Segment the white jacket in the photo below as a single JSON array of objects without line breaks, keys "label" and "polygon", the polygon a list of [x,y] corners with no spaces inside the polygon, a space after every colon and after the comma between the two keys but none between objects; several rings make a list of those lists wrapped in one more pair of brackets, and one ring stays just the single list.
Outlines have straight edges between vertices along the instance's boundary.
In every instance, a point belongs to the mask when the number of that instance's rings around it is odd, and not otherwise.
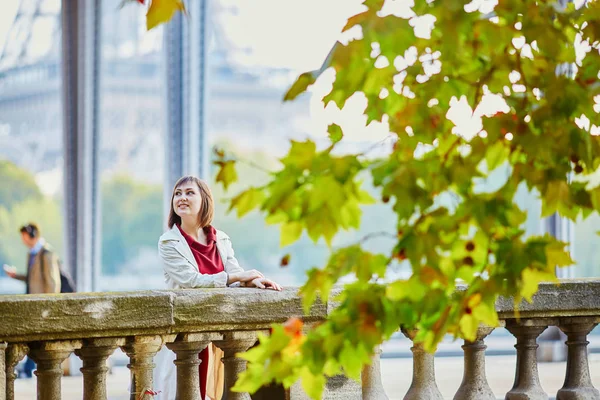
[{"label": "white jacket", "polygon": [[243,272],[243,271],[234,255],[231,240],[224,232],[217,230],[216,243],[218,251],[224,266],[224,271],[213,275],[204,274],[200,273],[197,263],[188,244],[176,225],[159,237],[158,248],[159,255],[163,262],[166,285],[171,289],[210,287],[227,287],[227,274]]}]

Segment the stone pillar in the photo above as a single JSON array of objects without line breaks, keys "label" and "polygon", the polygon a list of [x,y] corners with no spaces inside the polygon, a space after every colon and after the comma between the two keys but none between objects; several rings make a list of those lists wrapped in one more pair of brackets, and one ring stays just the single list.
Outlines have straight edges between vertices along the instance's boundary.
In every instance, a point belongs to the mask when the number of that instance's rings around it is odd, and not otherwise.
[{"label": "stone pillar", "polygon": [[374,353],[372,357],[371,364],[363,368],[361,376],[362,386],[362,398],[365,400],[388,400],[388,397],[385,392],[381,379],[380,358],[381,351],[381,346],[377,346],[374,350]]},{"label": "stone pillar", "polygon": [[560,321],[560,328],[568,337],[566,344],[568,348],[567,365],[566,375],[564,384],[557,394],[557,400],[593,400],[600,399],[600,392],[593,386],[590,378],[587,351],[587,346],[589,343],[586,339],[588,334],[596,325],[595,318],[567,318]]},{"label": "stone pillar", "polygon": [[5,394],[6,400],[14,400],[14,382],[16,378],[15,368],[19,361],[23,359],[29,350],[28,346],[25,344],[9,344],[6,349],[5,354],[5,371],[6,379]]},{"label": "stone pillar", "polygon": [[127,366],[131,372],[131,389],[130,400],[136,400],[147,391],[153,390],[153,369],[155,366],[152,359],[162,346],[163,340],[161,336],[135,336],[137,337],[128,338],[126,344],[120,348],[130,357],[130,362]]},{"label": "stone pillar", "polygon": [[61,378],[63,374],[62,363],[75,349],[81,347],[81,343],[77,341],[50,341],[46,342],[35,342],[30,344],[30,350],[29,355],[37,364],[37,370],[34,372],[37,377],[37,400],[52,400],[61,399]]},{"label": "stone pillar", "polygon": [[[434,359],[434,355],[425,351],[421,343],[413,344],[411,350],[413,353],[413,375],[411,385],[403,400],[419,400],[423,399],[434,400],[443,400],[443,396],[438,389],[435,380]],[[406,331],[401,329],[405,336],[413,341],[417,331]]]},{"label": "stone pillar", "polygon": [[64,254],[65,264],[70,271],[80,292],[96,290],[95,277],[99,274],[100,260],[100,209],[99,205],[100,193],[98,155],[100,144],[99,117],[100,60],[101,40],[101,0],[62,0],[61,15],[62,49],[61,53],[63,129],[64,187],[64,242],[66,246]]},{"label": "stone pillar", "polygon": [[101,338],[99,339],[93,339],[85,340],[82,348],[75,350],[75,354],[83,360],[83,367],[80,369],[83,375],[84,400],[107,400],[106,389],[106,373],[108,372],[107,361],[108,357],[113,353],[116,348],[124,344],[124,339],[112,338]]},{"label": "stone pillar", "polygon": [[251,400],[250,394],[246,393],[233,392],[230,390],[234,385],[237,380],[239,374],[245,370],[246,366],[246,360],[236,357],[235,354],[246,351],[256,342],[257,338],[256,332],[252,331],[238,331],[236,332],[228,332],[224,334],[223,340],[214,342],[215,345],[224,351],[223,364],[224,362],[224,385],[223,400]]},{"label": "stone pillar", "polygon": [[462,348],[464,351],[464,371],[462,383],[455,395],[453,400],[496,400],[494,394],[487,382],[485,370],[485,349],[488,347],[484,344],[484,340],[495,328],[480,326],[477,331],[476,341],[472,342],[466,341]]},{"label": "stone pillar", "polygon": [[199,358],[199,354],[211,341],[209,334],[180,334],[175,342],[166,344],[166,346],[176,354],[176,359],[174,362],[177,367],[177,387],[176,398],[179,400],[193,400],[200,399],[200,385],[198,367],[202,361]]},{"label": "stone pillar", "polygon": [[516,320],[508,320],[506,328],[516,337],[517,361],[515,379],[513,387],[505,396],[505,400],[547,400],[548,396],[541,387],[539,380],[537,364],[537,355],[536,353],[538,346],[535,339],[547,328],[547,322],[530,320],[521,320],[517,323]]},{"label": "stone pillar", "polygon": [[8,345],[4,342],[0,342],[0,400],[6,400],[6,350]]}]

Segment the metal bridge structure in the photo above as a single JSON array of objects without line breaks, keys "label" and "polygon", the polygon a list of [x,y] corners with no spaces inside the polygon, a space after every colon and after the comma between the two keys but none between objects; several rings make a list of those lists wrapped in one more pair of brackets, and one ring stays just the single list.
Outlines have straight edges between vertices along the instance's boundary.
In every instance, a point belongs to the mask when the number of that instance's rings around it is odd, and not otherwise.
[{"label": "metal bridge structure", "polygon": [[282,88],[270,83],[274,77],[289,75],[290,71],[274,68],[246,70],[231,62],[230,52],[237,50],[217,21],[219,13],[236,12],[204,0],[188,2],[189,17],[177,16],[170,23],[149,32],[145,30],[144,10],[133,4],[121,5],[121,0],[20,0],[4,44],[0,43],[0,156],[50,180],[54,179],[64,201],[65,262],[70,267],[80,291],[95,290],[100,267],[100,212],[99,203],[100,177],[125,173],[140,181],[164,185],[166,198],[170,197],[171,186],[180,175],[188,174],[209,177],[209,145],[224,139],[247,146],[267,150],[281,145],[284,138],[302,129],[299,119],[308,118],[307,103],[281,104]]}]

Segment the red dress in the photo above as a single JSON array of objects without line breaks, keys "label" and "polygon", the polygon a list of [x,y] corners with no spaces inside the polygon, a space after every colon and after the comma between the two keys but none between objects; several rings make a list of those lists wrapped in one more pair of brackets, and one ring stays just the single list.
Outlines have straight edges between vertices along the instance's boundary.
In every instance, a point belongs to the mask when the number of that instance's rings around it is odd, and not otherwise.
[{"label": "red dress", "polygon": [[[190,248],[199,268],[199,273],[212,275],[224,271],[224,266],[216,245],[216,231],[214,227],[210,226],[204,227],[203,229],[207,239],[207,245],[203,245],[186,233],[177,225],[180,231]],[[200,384],[201,398],[205,400],[207,382],[208,368],[208,348],[205,348],[199,355],[201,362],[199,367],[200,379]]]}]

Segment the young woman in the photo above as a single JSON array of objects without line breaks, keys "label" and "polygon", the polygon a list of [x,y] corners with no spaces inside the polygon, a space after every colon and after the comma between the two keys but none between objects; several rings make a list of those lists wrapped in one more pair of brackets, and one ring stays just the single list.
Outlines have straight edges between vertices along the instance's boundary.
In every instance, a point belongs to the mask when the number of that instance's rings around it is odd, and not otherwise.
[{"label": "young woman", "polygon": [[[161,236],[158,243],[159,255],[163,262],[165,278],[168,287],[173,289],[186,288],[206,288],[243,286],[281,291],[281,286],[265,277],[262,273],[253,269],[244,272],[235,257],[230,238],[224,233],[217,230],[211,225],[214,213],[214,201],[210,190],[205,182],[193,176],[184,176],[178,180],[173,189],[168,224],[170,229]],[[199,354],[202,361],[200,365],[200,387],[202,399],[214,399],[218,395],[222,381],[218,376],[209,376],[208,371],[219,371],[221,367],[217,353],[221,351],[212,345]],[[160,399],[170,400],[175,398],[176,384],[175,378],[176,374],[174,363],[175,355],[169,351],[164,349],[157,355],[154,387],[161,392]],[[209,380],[213,383],[207,392],[207,384]],[[215,355],[209,357],[211,350]]]}]

